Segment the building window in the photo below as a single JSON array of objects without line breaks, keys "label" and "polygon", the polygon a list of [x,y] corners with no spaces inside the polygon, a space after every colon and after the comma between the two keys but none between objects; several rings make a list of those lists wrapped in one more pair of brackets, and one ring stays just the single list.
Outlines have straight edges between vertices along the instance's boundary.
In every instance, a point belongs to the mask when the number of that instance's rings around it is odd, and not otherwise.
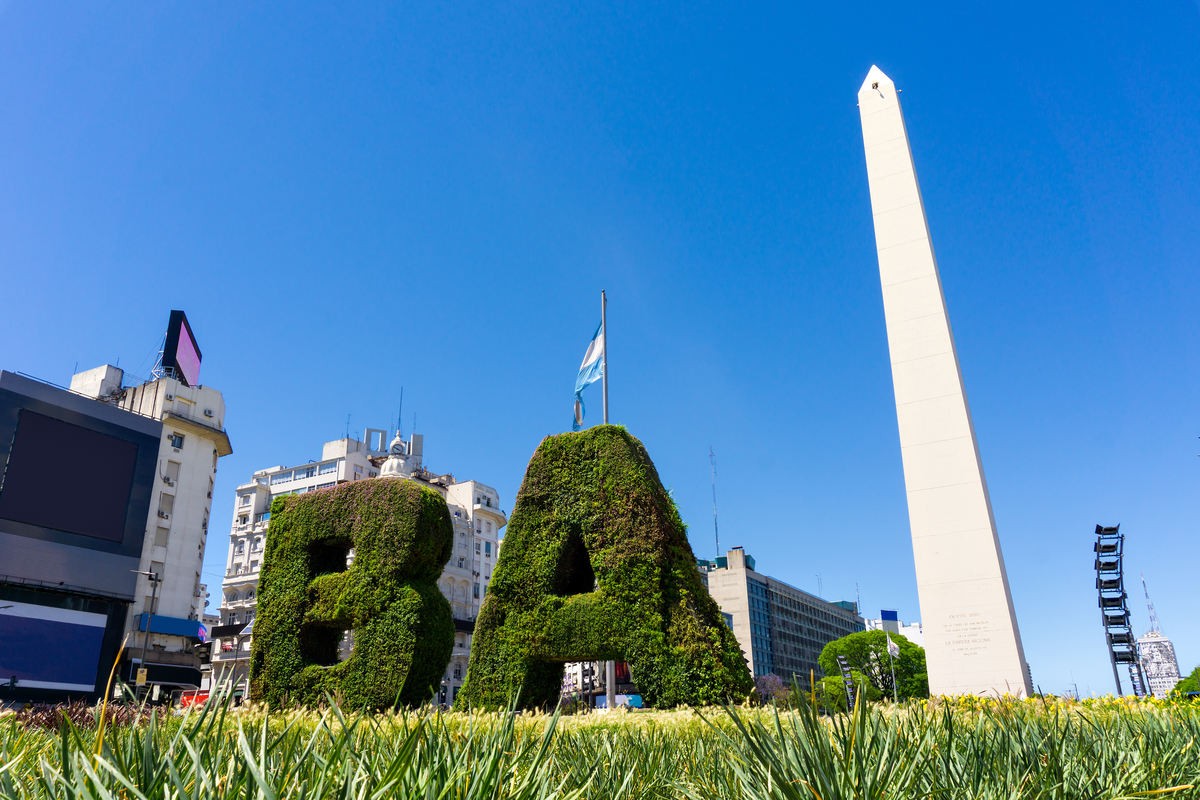
[{"label": "building window", "polygon": [[174,432],[169,435],[169,441],[172,447],[176,449],[181,449],[184,444],[185,435]]},{"label": "building window", "polygon": [[459,569],[465,568],[465,557],[459,557],[457,561],[457,565]]},{"label": "building window", "polygon": [[481,550],[481,543],[477,540],[475,543],[475,552],[477,555],[480,554]]},{"label": "building window", "polygon": [[257,552],[262,550],[262,537],[256,537],[253,542],[252,547],[252,552]]},{"label": "building window", "polygon": [[236,542],[235,551],[235,555],[242,555],[245,551],[245,540]]},{"label": "building window", "polygon": [[321,463],[318,470],[319,474],[326,474],[336,472],[337,468],[337,461],[330,461],[332,462]]},{"label": "building window", "polygon": [[490,557],[492,553],[491,541],[485,541],[484,544],[484,553],[486,557]]},{"label": "building window", "polygon": [[239,496],[239,506],[246,506],[250,504],[251,498],[250,494],[244,494]]},{"label": "building window", "polygon": [[480,599],[480,586],[477,581],[473,586],[473,595],[474,599]]}]

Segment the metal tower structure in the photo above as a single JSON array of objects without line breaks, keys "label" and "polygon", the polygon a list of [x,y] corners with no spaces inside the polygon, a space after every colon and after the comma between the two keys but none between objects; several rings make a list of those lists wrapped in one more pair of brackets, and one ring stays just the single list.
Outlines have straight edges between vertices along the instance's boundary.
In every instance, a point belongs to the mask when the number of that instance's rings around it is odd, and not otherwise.
[{"label": "metal tower structure", "polygon": [[1097,539],[1094,547],[1098,603],[1105,632],[1118,696],[1123,695],[1118,665],[1127,665],[1132,693],[1139,697],[1145,696],[1145,681],[1141,671],[1137,640],[1132,630],[1123,575],[1123,536],[1119,531],[1119,525],[1112,527],[1097,525],[1095,530]]}]

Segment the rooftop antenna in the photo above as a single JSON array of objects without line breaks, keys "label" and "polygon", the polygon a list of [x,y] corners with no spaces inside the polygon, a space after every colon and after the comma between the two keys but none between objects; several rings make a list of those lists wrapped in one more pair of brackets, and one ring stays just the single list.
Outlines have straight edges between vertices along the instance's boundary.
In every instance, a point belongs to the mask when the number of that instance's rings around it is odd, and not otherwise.
[{"label": "rooftop antenna", "polygon": [[348,439],[349,438],[351,415],[352,414],[348,413],[346,419],[345,431],[344,438]]},{"label": "rooftop antenna", "polygon": [[402,385],[400,395],[400,400],[397,418],[397,436],[402,438],[401,434],[402,430],[402,414],[403,404],[404,388]]},{"label": "rooftop antenna", "polygon": [[710,459],[713,505],[713,513],[714,535],[716,551],[716,557],[719,558],[721,554],[719,542],[718,511],[716,488],[716,461],[715,452],[710,444]]},{"label": "rooftop antenna", "polygon": [[1148,608],[1150,623],[1150,633],[1160,633],[1159,623],[1155,608],[1149,594],[1147,585],[1143,572],[1140,576],[1144,591]]},{"label": "rooftop antenna", "polygon": [[856,580],[856,603],[858,612],[861,616],[862,612],[861,594],[859,584]]},{"label": "rooftop antenna", "polygon": [[816,575],[818,587],[818,597],[824,598],[823,591],[823,583],[822,578],[820,573],[817,573]]}]

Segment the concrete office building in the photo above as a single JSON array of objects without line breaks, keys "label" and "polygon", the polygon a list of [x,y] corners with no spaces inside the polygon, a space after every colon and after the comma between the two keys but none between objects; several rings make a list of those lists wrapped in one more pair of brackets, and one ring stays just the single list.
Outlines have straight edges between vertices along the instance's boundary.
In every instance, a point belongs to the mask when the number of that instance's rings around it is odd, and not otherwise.
[{"label": "concrete office building", "polygon": [[755,560],[739,546],[713,561],[698,560],[698,566],[709,590],[746,655],[752,673],[756,678],[773,673],[789,684],[794,678],[806,686],[811,671],[821,675],[817,660],[821,651],[828,642],[865,628],[855,603],[848,601],[830,602],[755,571]]},{"label": "concrete office building", "polygon": [[450,604],[456,630],[454,648],[442,682],[443,702],[452,702],[465,677],[474,623],[498,556],[500,530],[508,523],[494,488],[477,481],[456,481],[452,475],[431,472],[423,466],[423,435],[413,434],[406,442],[399,434],[385,447],[386,431],[368,428],[362,440],[344,438],[324,444],[321,460],[294,467],[278,466],[255,472],[251,480],[237,488],[226,575],[222,590],[221,625],[214,629],[213,675],[244,685],[247,673],[258,582],[269,524],[271,500],[276,496],[314,491],[350,481],[383,478],[414,480],[444,495],[451,517],[454,539],[452,554],[439,581],[439,587]]},{"label": "concrete office building", "polygon": [[148,511],[155,507],[162,422],[23,376],[0,371],[0,701],[60,701],[73,697],[98,698],[125,634],[131,603],[136,609],[140,599],[136,571],[142,564]]},{"label": "concrete office building", "polygon": [[[201,579],[218,460],[233,451],[224,426],[225,406],[222,393],[210,387],[188,385],[175,377],[160,377],[137,386],[123,387],[124,372],[109,364],[72,376],[71,391],[162,422],[155,486],[145,525],[146,534],[136,573],[137,586],[126,627],[128,639],[121,675],[132,682],[145,648],[149,683],[165,690],[198,688],[201,681],[200,663],[194,652],[207,600],[207,589]],[[155,586],[149,574],[159,578]]]},{"label": "concrete office building", "polygon": [[924,648],[924,639],[920,622],[906,623],[900,620],[896,611],[883,609],[880,618],[864,620],[866,630],[881,630],[902,635],[911,642]]},{"label": "concrete office building", "polygon": [[1165,698],[1181,679],[1181,675],[1175,650],[1172,642],[1155,627],[1138,639],[1140,661],[1145,678],[1147,691],[1157,698]]},{"label": "concrete office building", "polygon": [[873,65],[858,94],[909,515],[931,694],[1030,695],[1031,686],[992,510],[963,385],[935,258],[895,84]]}]

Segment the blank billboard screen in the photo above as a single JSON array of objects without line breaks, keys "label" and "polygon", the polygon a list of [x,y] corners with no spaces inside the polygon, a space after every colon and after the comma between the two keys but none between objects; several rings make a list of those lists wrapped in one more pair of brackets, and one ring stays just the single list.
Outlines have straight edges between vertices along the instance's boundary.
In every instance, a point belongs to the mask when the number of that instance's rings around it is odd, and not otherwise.
[{"label": "blank billboard screen", "polygon": [[0,489],[0,518],[120,543],[125,537],[126,521],[138,450],[135,443],[37,413],[22,408]]}]

